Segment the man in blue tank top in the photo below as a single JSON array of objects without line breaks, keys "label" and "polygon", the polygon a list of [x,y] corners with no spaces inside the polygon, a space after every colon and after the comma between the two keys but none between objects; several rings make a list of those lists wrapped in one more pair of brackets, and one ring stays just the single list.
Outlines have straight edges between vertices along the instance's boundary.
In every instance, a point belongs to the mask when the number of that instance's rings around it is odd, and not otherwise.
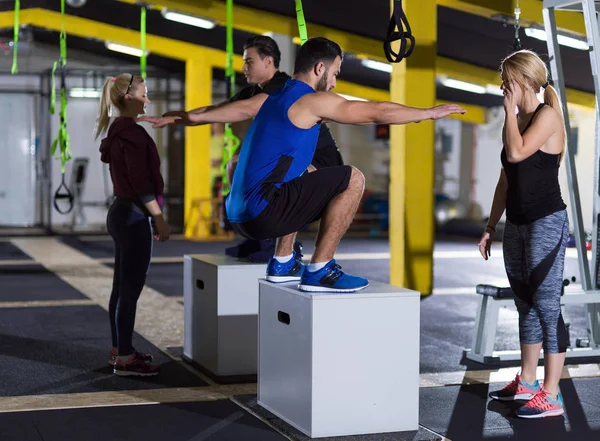
[{"label": "man in blue tank top", "polygon": [[[359,170],[351,166],[335,166],[315,170],[311,165],[318,137],[321,123],[330,121],[345,124],[403,124],[430,119],[437,119],[465,111],[456,105],[446,105],[425,109],[413,108],[390,102],[349,101],[329,91],[334,88],[342,64],[342,50],[336,43],[324,38],[312,38],[302,45],[297,55],[293,77],[277,92],[270,95],[260,94],[246,100],[223,105],[194,116],[196,123],[243,121],[256,115],[243,142],[230,193],[226,201],[226,211],[234,229],[243,236],[256,239],[277,238],[275,254],[267,266],[267,280],[274,282],[300,281],[300,290],[309,291],[356,292],[368,286],[368,280],[344,273],[334,259],[336,248],[355,215],[364,190],[365,178]],[[309,265],[303,265],[292,249],[297,231],[318,219],[320,224],[315,250]]]},{"label": "man in blue tank top", "polygon": [[[279,69],[281,54],[277,43],[272,37],[257,35],[247,39],[244,45],[243,59],[244,63],[242,70],[249,85],[225,102],[245,100],[262,93],[269,95],[279,90],[292,77]],[[326,124],[322,123],[312,164],[316,169],[330,166],[343,165],[343,160],[332,134]],[[247,258],[254,262],[268,262],[273,256],[275,249],[275,239],[258,241],[253,239],[247,239],[240,244],[227,248],[225,252],[230,256]],[[163,117],[143,116],[140,121],[152,122],[155,129],[171,123],[194,126],[194,114],[202,113],[208,110],[213,106],[205,106],[188,111],[172,111],[165,113]],[[239,147],[227,165],[227,176],[228,182],[232,182],[233,176],[239,157]],[[224,209],[222,219],[225,229],[231,229]],[[294,250],[300,254],[302,248],[300,242],[295,242]],[[176,121],[165,117],[176,116],[182,118]]]}]

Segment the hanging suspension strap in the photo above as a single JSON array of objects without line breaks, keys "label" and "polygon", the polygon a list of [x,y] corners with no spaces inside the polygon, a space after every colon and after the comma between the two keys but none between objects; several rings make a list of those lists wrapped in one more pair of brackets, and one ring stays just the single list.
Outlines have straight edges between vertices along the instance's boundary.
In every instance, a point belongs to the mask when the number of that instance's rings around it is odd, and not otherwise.
[{"label": "hanging suspension strap", "polygon": [[[415,39],[413,35],[408,20],[403,10],[401,0],[395,0],[393,10],[388,29],[386,38],[384,42],[384,52],[388,61],[392,63],[398,63],[412,54],[415,46]],[[397,41],[400,41],[400,50],[396,53],[392,48],[392,43]],[[403,30],[405,26],[407,30]]]},{"label": "hanging suspension strap", "polygon": [[[68,188],[65,181],[65,163],[71,159],[70,144],[70,137],[67,128],[67,122],[66,69],[67,56],[66,39],[66,34],[64,28],[64,18],[65,0],[61,0],[61,13],[62,21],[60,37],[60,58],[58,62],[54,62],[52,72],[51,109],[51,113],[55,114],[55,102],[56,98],[55,85],[55,72],[59,63],[61,80],[60,93],[61,98],[60,121],[58,134],[51,147],[51,156],[54,157],[58,146],[60,148],[61,170],[62,178],[61,183],[54,195],[54,206],[59,213],[64,214],[68,214],[73,208],[74,197],[72,193]],[[64,200],[68,200],[69,204],[66,210],[61,210],[58,204],[58,200]]]},{"label": "hanging suspension strap", "polygon": [[146,17],[147,9],[145,5],[142,5],[141,9],[140,28],[140,48],[142,52],[140,59],[140,76],[146,81],[147,69],[147,64],[146,41]]},{"label": "hanging suspension strap", "polygon": [[20,4],[20,0],[15,0],[14,19],[14,25],[13,48],[13,62],[11,70],[11,74],[14,75],[18,73],[17,54],[17,50],[19,35],[19,20]]},{"label": "hanging suspension strap", "polygon": [[298,28],[299,32],[299,36],[301,41],[301,46],[307,41],[308,37],[307,28],[305,19],[303,11],[302,0],[296,0],[296,11]]},{"label": "hanging suspension strap", "polygon": [[519,1],[517,0],[517,4],[515,10],[514,9],[515,17],[515,26],[514,24],[515,32],[515,37],[513,45],[513,51],[518,51],[522,49],[521,43],[520,40],[520,14],[521,12],[519,6]]},{"label": "hanging suspension strap", "polygon": [[[227,0],[226,6],[227,10],[226,45],[226,50],[227,56],[225,73],[227,90],[227,96],[231,98],[235,95],[235,71],[233,67],[234,52],[233,49],[233,0]],[[230,123],[226,123],[224,129],[224,150],[222,163],[220,169],[222,176],[222,194],[224,198],[230,191],[230,184],[227,175],[227,164],[232,158],[240,144],[239,138],[234,134]]]}]

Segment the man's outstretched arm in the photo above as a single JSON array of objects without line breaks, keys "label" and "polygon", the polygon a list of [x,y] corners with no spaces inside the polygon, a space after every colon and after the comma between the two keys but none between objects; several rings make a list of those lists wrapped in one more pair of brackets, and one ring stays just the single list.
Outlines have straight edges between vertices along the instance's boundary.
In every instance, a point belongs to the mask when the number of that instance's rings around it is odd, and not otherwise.
[{"label": "man's outstretched arm", "polygon": [[265,94],[259,94],[251,98],[247,99],[205,108],[194,109],[197,111],[186,112],[186,115],[176,114],[172,116],[157,117],[143,116],[137,120],[151,122],[154,128],[163,127],[170,124],[200,125],[214,123],[232,123],[244,121],[255,117],[262,105],[269,96]]},{"label": "man's outstretched arm", "polygon": [[323,121],[331,121],[343,124],[359,125],[376,124],[392,124],[397,125],[418,122],[430,119],[438,119],[446,117],[452,114],[463,114],[467,112],[456,104],[441,105],[430,108],[415,108],[391,102],[376,102],[350,101],[332,92],[321,92],[310,96],[307,104],[312,114]]}]

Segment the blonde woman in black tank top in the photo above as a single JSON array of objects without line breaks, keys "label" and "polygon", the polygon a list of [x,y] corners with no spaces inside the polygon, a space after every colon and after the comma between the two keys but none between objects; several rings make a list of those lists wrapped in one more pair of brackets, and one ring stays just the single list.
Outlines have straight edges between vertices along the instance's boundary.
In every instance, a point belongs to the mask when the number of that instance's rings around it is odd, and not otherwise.
[{"label": "blonde woman in black tank top", "polygon": [[[503,389],[490,393],[491,398],[504,401],[527,400],[526,404],[517,410],[517,416],[525,418],[539,418],[564,414],[563,401],[558,389],[564,363],[567,344],[567,334],[560,307],[565,251],[568,232],[568,219],[558,180],[558,173],[565,145],[565,132],[561,106],[556,92],[547,80],[548,73],[546,65],[534,52],[524,50],[516,52],[503,60],[501,68],[504,97],[505,119],[502,136],[504,146],[500,155],[502,169],[495,193],[489,222],[478,245],[484,260],[488,259],[497,224],[506,209],[506,219],[503,241],[504,263],[519,314],[519,332],[521,351],[521,373]],[[541,349],[544,349],[544,381],[543,386],[535,377]],[[543,91],[543,103],[538,97]]]}]

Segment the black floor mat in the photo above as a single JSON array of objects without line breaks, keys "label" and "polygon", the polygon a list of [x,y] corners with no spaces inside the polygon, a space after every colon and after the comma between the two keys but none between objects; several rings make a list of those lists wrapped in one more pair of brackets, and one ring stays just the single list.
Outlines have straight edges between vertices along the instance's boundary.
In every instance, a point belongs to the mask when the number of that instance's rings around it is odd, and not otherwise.
[{"label": "black floor mat", "polygon": [[167,296],[174,296],[176,297],[184,295],[183,290],[184,281],[183,280],[183,263],[164,263],[160,264],[156,263],[151,265],[147,278],[147,285],[161,293]]},{"label": "black floor mat", "polygon": [[0,440],[5,441],[129,441],[136,440],[159,441],[286,441],[286,438],[229,400],[203,402],[93,408],[13,413],[0,414]]},{"label": "black floor mat", "polygon": [[517,403],[502,403],[488,399],[488,393],[503,386],[503,384],[487,384],[450,387],[420,388],[420,424],[455,441],[465,441],[510,439],[517,441],[543,440],[548,441],[574,441],[600,439],[600,396],[597,392],[600,388],[600,378],[561,380],[560,386],[565,402],[565,416],[537,420],[525,420],[515,417],[514,412],[518,407]]},{"label": "black floor mat", "polygon": [[40,265],[32,265],[22,266],[0,266],[0,302],[17,302],[24,301],[57,300],[86,299],[87,297],[82,294],[70,285],[63,281],[57,276]]},{"label": "black floor mat", "polygon": [[[291,438],[295,441],[308,441],[312,439],[268,411],[257,403],[256,395],[240,395],[233,398],[244,407],[251,410],[254,414],[258,415],[274,427]],[[442,439],[430,431],[421,427],[419,431],[364,435],[352,436],[319,438],[319,440],[328,441],[436,441]]]},{"label": "black floor mat", "polygon": [[137,378],[114,376],[108,364],[108,354],[111,343],[108,314],[98,306],[71,306],[67,307],[23,308],[0,309],[0,364],[2,371],[0,378],[0,396],[7,396],[145,389],[172,387],[196,387],[207,385],[180,363],[172,359],[138,335],[134,335],[134,344],[137,350],[155,355],[155,363],[161,366],[161,373],[155,377]]},{"label": "black floor mat", "polygon": [[0,244],[0,260],[32,260],[31,257],[22,251],[17,247],[10,242],[2,241]]}]

